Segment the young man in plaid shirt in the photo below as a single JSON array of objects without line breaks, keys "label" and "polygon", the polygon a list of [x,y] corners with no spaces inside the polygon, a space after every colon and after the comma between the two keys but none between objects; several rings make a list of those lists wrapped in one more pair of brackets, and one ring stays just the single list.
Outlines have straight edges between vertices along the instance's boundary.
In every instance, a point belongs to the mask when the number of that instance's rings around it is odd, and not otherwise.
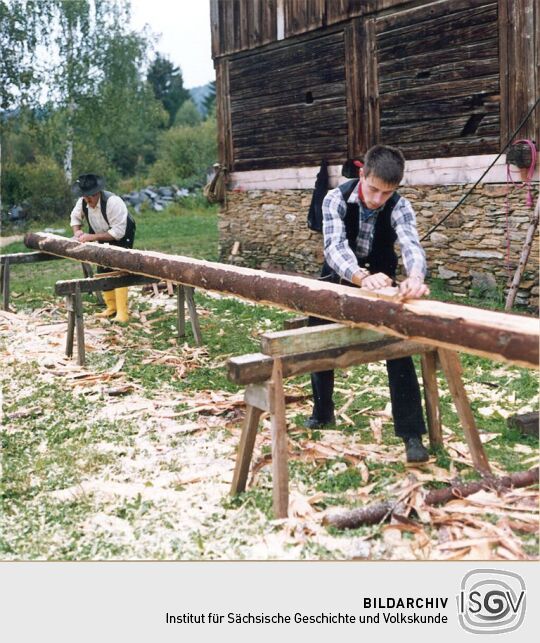
[{"label": "young man in plaid shirt", "polygon": [[[430,293],[424,282],[426,271],[425,254],[419,242],[414,212],[409,201],[398,194],[396,190],[403,177],[405,160],[399,149],[377,144],[366,153],[365,163],[355,162],[359,169],[359,180],[349,181],[328,193],[323,203],[324,262],[321,278],[334,283],[342,283],[373,290],[390,286],[394,283],[398,261],[394,248],[395,242],[399,243],[404,266],[407,277],[398,287],[403,298],[417,298]],[[426,432],[421,403],[419,384],[411,357],[386,361],[395,431],[405,442],[407,462],[421,462],[428,460],[428,453],[422,442],[422,435]],[[314,401],[313,415],[305,422],[308,428],[318,428],[335,422],[333,399],[334,371],[322,371],[311,375]],[[329,322],[310,317],[310,326]]]}]

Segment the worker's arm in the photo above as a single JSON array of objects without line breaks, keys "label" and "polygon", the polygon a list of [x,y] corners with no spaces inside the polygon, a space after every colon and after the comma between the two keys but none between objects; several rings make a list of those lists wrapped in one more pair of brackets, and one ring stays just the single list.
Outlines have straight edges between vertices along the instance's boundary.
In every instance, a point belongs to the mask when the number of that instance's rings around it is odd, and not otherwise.
[{"label": "worker's arm", "polygon": [[401,249],[402,258],[407,277],[399,286],[399,293],[404,298],[418,298],[429,294],[429,289],[424,282],[427,269],[425,253],[420,243],[416,226],[416,217],[413,209],[409,201],[402,197],[392,212],[392,224],[396,233]]},{"label": "worker's arm", "polygon": [[107,232],[95,233],[93,234],[81,232],[83,233],[77,236],[75,232],[76,239],[81,242],[104,242],[113,241],[116,239],[112,235]]}]

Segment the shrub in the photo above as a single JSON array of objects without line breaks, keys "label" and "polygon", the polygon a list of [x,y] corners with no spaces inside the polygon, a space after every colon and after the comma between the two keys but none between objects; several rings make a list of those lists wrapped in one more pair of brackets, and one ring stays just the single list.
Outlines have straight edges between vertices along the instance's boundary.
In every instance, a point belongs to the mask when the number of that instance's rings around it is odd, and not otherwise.
[{"label": "shrub", "polygon": [[157,162],[151,167],[149,178],[154,184],[167,184],[176,183],[182,186],[191,187],[204,184],[207,169],[215,162],[217,156],[216,123],[214,119],[210,119],[194,127],[182,126],[174,127],[163,134],[159,144]]},{"label": "shrub", "polygon": [[65,178],[63,170],[51,158],[41,157],[34,163],[24,166],[24,174],[31,214],[33,218],[47,218],[48,216],[63,217],[67,218],[72,208],[73,200],[70,187]]},{"label": "shrub", "polygon": [[1,191],[2,201],[3,207],[7,208],[13,205],[22,203],[29,196],[27,188],[25,184],[25,167],[14,163],[4,163],[2,168]]}]

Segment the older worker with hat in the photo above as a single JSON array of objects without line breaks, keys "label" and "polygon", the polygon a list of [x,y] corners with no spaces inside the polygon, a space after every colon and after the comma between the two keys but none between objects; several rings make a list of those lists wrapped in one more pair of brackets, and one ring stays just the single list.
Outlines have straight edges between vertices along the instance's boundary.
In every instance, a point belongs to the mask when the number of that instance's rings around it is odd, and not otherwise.
[{"label": "older worker with hat", "polygon": [[[76,240],[83,243],[90,242],[105,243],[127,248],[133,248],[135,232],[135,222],[129,213],[125,203],[119,196],[104,190],[105,184],[103,177],[93,174],[82,174],[75,182],[72,189],[75,196],[79,197],[71,213],[70,222]],[[109,317],[116,315],[113,320],[126,323],[129,319],[128,310],[128,291],[127,287],[102,292],[107,307],[103,312],[98,314],[99,317]],[[99,267],[97,272],[109,272],[111,268]],[[89,232],[83,232],[83,224],[86,220]]]}]

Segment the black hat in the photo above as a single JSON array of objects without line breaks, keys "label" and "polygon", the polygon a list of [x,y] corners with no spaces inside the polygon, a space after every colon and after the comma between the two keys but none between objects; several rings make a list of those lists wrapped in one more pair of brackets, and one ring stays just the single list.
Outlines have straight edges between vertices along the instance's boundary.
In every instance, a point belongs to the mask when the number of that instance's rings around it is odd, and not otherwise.
[{"label": "black hat", "polygon": [[72,187],[73,194],[79,197],[84,196],[91,196],[101,191],[105,186],[105,181],[103,177],[93,174],[82,174],[76,180]]}]

